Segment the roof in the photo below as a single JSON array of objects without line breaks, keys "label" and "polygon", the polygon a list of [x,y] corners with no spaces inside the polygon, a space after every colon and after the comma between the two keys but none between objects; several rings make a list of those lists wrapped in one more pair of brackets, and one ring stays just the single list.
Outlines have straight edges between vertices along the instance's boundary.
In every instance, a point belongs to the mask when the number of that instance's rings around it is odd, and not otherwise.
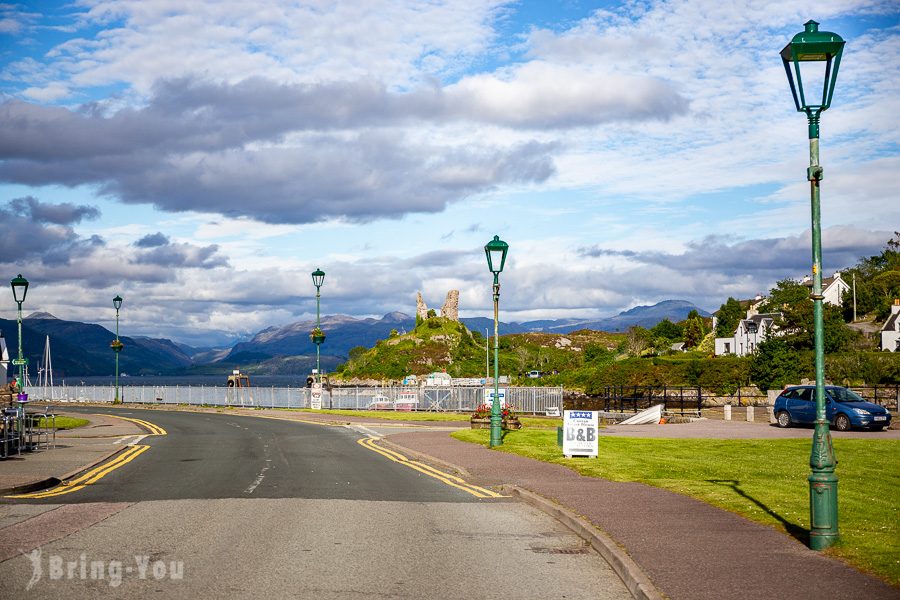
[{"label": "roof", "polygon": [[897,327],[898,319],[900,319],[900,312],[893,312],[887,320],[884,325],[881,329],[881,331],[897,331]]}]

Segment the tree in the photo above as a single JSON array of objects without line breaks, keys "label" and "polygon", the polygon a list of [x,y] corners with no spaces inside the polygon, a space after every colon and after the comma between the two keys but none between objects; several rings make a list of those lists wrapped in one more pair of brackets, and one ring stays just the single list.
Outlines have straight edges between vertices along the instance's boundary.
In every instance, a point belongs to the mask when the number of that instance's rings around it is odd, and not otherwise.
[{"label": "tree", "polygon": [[435,309],[431,308],[433,309],[428,309],[427,314],[427,318],[429,319],[433,318],[437,316]]},{"label": "tree", "polygon": [[684,343],[686,348],[693,348],[699,345],[705,336],[706,334],[702,318],[697,314],[696,316],[687,320],[684,327]]},{"label": "tree", "polygon": [[750,369],[750,379],[763,391],[799,382],[804,373],[808,373],[810,369],[803,366],[810,361],[781,337],[770,337],[758,345],[751,362]]},{"label": "tree", "polygon": [[648,330],[639,326],[632,326],[627,330],[627,334],[625,342],[625,348],[629,355],[634,356],[640,356],[643,351],[650,345],[650,334]]},{"label": "tree", "polygon": [[787,278],[777,282],[775,287],[770,290],[769,298],[760,306],[760,312],[767,313],[781,311],[784,307],[802,302],[809,298],[810,289],[800,281]]},{"label": "tree", "polygon": [[[783,307],[782,316],[778,323],[780,329],[784,332],[783,339],[796,350],[812,350],[814,346],[814,330],[813,303],[808,300]],[[823,303],[823,346],[826,353],[839,352],[848,348],[853,339],[854,333],[844,322],[841,308]]]},{"label": "tree", "polygon": [[725,303],[721,305],[717,314],[716,337],[729,337],[733,336],[739,322],[744,315],[744,311],[739,301],[730,296]]},{"label": "tree", "polygon": [[679,340],[683,334],[683,328],[666,318],[650,329],[650,332],[654,338],[664,338],[672,342]]}]

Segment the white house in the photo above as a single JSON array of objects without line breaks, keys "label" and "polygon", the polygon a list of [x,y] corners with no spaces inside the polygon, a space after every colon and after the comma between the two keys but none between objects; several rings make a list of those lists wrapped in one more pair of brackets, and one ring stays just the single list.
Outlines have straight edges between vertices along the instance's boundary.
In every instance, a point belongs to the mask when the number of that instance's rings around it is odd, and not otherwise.
[{"label": "white house", "polygon": [[885,323],[881,330],[881,349],[892,352],[896,351],[900,351],[900,299],[895,299],[894,303],[891,307],[891,314]]},{"label": "white house", "polygon": [[[829,304],[836,306],[841,306],[842,302],[843,292],[851,290],[850,285],[843,280],[840,272],[835,272],[833,277],[823,278],[822,283],[822,288],[823,302]],[[805,276],[803,280],[804,285],[810,288],[813,286],[812,280],[809,276]]]},{"label": "white house", "polygon": [[775,319],[780,315],[776,314],[748,314],[748,317],[740,321],[732,337],[715,339],[715,356],[730,354],[740,356],[751,354],[755,351],[759,343],[765,340],[772,330]]}]

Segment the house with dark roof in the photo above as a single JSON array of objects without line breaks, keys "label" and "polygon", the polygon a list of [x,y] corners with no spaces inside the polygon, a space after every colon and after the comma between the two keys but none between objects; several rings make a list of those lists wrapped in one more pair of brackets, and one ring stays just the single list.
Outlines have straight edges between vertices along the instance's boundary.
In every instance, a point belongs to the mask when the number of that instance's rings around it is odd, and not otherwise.
[{"label": "house with dark roof", "polygon": [[715,339],[715,356],[731,354],[738,356],[743,356],[751,354],[756,350],[757,346],[773,333],[775,320],[780,317],[780,313],[767,313],[761,314],[750,311],[745,319],[740,320],[732,337]]},{"label": "house with dark roof", "polygon": [[894,303],[891,307],[891,314],[885,323],[881,330],[881,349],[893,352],[900,351],[900,299],[895,299]]},{"label": "house with dark roof", "polygon": [[[842,306],[842,301],[843,293],[850,290],[850,285],[842,279],[840,272],[835,272],[832,277],[823,278],[822,283],[822,288],[823,302],[829,304],[836,306]],[[805,276],[803,280],[803,284],[811,289],[813,284],[811,276]]]}]

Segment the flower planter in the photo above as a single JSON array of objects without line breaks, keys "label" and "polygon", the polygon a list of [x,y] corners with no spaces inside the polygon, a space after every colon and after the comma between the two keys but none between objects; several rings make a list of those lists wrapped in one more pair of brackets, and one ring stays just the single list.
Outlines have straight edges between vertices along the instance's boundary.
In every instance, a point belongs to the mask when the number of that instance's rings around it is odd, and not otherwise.
[{"label": "flower planter", "polygon": [[[490,418],[478,418],[474,417],[470,419],[470,429],[490,429],[491,423]],[[501,425],[502,429],[507,430],[516,430],[521,429],[522,425],[518,418],[502,420]]]},{"label": "flower planter", "polygon": [[325,340],[326,337],[324,333],[322,334],[313,334],[310,336],[311,340],[314,344],[322,344]]}]

